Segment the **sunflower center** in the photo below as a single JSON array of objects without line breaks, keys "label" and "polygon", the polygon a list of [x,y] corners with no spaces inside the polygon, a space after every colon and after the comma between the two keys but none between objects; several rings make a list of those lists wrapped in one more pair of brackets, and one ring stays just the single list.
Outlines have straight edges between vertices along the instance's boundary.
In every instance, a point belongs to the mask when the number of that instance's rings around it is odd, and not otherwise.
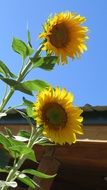
[{"label": "sunflower center", "polygon": [[67,44],[69,41],[68,30],[66,26],[65,27],[64,23],[59,23],[61,24],[57,24],[52,28],[51,33],[51,35],[49,36],[51,44],[57,48],[62,48],[67,45]]},{"label": "sunflower center", "polygon": [[63,107],[57,103],[50,103],[46,105],[45,106],[45,107],[43,111],[43,118],[46,124],[47,124],[52,128],[54,128],[59,129],[60,127],[62,127],[60,128],[65,127],[67,120],[67,115]]}]

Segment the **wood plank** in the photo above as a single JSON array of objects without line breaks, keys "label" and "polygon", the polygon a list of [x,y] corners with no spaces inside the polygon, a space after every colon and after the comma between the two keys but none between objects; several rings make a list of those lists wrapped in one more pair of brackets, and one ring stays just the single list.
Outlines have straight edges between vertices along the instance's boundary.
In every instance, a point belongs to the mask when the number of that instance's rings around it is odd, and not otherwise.
[{"label": "wood plank", "polygon": [[[80,139],[91,139],[98,140],[96,139],[103,140],[107,140],[107,125],[86,125],[88,126],[83,126],[84,135],[82,135],[76,136]],[[12,130],[13,134],[15,135],[21,130],[25,130],[30,131],[30,126],[28,125],[14,125],[10,124],[12,125],[0,125],[0,131],[5,132],[5,127],[7,127]]]}]

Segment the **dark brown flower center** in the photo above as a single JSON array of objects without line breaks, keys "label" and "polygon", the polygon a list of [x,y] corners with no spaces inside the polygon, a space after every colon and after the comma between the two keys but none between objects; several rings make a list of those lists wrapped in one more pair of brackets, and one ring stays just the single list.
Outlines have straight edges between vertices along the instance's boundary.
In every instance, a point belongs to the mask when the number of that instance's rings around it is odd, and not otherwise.
[{"label": "dark brown flower center", "polygon": [[60,24],[55,25],[52,29],[50,36],[49,36],[51,44],[57,48],[62,48],[68,44],[69,40],[68,30],[64,23],[60,23]]},{"label": "dark brown flower center", "polygon": [[65,127],[67,120],[67,115],[63,107],[57,103],[53,102],[54,103],[49,103],[44,106],[42,112],[43,121],[51,128],[57,129]]}]

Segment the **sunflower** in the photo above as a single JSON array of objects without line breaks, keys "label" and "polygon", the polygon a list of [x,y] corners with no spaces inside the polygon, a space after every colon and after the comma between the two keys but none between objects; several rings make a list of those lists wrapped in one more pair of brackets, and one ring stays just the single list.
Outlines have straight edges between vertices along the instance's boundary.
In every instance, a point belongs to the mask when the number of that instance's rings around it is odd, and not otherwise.
[{"label": "sunflower", "polygon": [[73,101],[73,94],[72,94],[63,89],[62,90],[58,87],[54,89],[52,88],[46,89],[39,93],[37,97],[37,101],[34,104],[34,117],[38,126],[43,126],[43,134],[51,141],[62,145],[66,143],[71,144],[76,142],[76,134],[83,134],[81,126],[81,123],[83,119],[81,116],[82,111],[80,108],[76,107],[74,107],[72,103]]},{"label": "sunflower", "polygon": [[85,44],[86,40],[87,42],[88,37],[86,34],[88,30],[88,28],[84,26],[81,26],[81,25],[85,20],[86,22],[86,18],[81,16],[74,13],[68,12],[64,12],[66,13],[61,12],[61,13],[55,15],[47,20],[43,27],[44,31],[39,35],[39,37],[44,39],[43,43],[43,47],[42,49],[47,51],[51,54],[55,54],[59,59],[59,63],[61,60],[62,64],[68,63],[67,62],[67,56],[71,57],[73,59],[76,57],[80,57],[81,54],[86,50],[87,50],[87,46]]}]

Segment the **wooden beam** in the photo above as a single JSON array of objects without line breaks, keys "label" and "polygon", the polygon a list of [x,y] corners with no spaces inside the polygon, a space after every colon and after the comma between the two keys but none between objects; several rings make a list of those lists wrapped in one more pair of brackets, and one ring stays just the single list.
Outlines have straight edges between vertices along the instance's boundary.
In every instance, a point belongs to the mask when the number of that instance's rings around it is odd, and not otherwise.
[{"label": "wooden beam", "polygon": [[[41,159],[37,170],[47,174],[52,175],[56,174],[59,168],[60,164],[60,162],[59,161],[55,159],[54,154],[54,147],[48,147],[46,151],[45,152],[45,153]],[[50,190],[53,182],[54,181],[54,177],[50,179],[43,179],[35,177],[32,179],[41,187],[36,188],[36,190],[41,190],[39,189],[43,190],[41,189],[46,190]],[[30,187],[29,190],[32,190]]]}]

